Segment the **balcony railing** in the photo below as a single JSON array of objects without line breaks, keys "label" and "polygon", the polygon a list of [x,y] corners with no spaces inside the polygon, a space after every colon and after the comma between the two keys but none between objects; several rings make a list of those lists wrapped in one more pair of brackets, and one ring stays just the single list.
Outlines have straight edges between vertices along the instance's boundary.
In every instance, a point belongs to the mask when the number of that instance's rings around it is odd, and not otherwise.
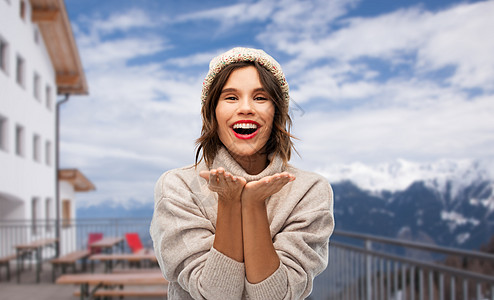
[{"label": "balcony railing", "polygon": [[[480,300],[489,299],[494,300],[494,255],[481,252],[463,250],[401,240],[336,230],[333,235],[330,242],[329,265],[325,272],[316,278],[314,292],[311,299],[319,299],[372,300],[376,299],[391,300],[428,300],[437,299],[468,300],[475,299]],[[91,219],[63,220],[60,225],[60,240],[61,254],[87,248],[88,236],[90,232],[101,232],[105,236],[123,236],[128,232],[138,232],[145,247],[152,247],[149,232],[150,218],[119,218],[117,219]],[[37,239],[56,237],[55,221],[22,221],[0,221],[0,257],[15,253],[14,245],[27,243]]]},{"label": "balcony railing", "polygon": [[[376,299],[390,300],[399,299],[405,300],[426,299],[461,299],[466,300],[475,299],[479,300],[488,299],[494,300],[494,279],[492,271],[494,266],[494,255],[486,253],[441,247],[432,245],[342,231],[335,231],[333,239],[330,243],[330,257],[328,269],[332,268],[328,286],[329,299],[363,299],[367,300]],[[337,241],[342,238],[345,242]]]},{"label": "balcony railing", "polygon": [[[151,238],[149,234],[150,219],[146,218],[113,218],[103,219],[99,218],[97,219],[80,219],[62,220],[60,223],[60,253],[63,254],[80,249],[87,249],[89,233],[96,232],[102,232],[104,237],[122,237],[129,232],[138,232],[144,247],[152,247]],[[7,256],[15,253],[15,245],[25,244],[40,239],[56,237],[56,224],[55,220],[38,220],[35,222],[23,220],[0,220],[0,257]]]}]

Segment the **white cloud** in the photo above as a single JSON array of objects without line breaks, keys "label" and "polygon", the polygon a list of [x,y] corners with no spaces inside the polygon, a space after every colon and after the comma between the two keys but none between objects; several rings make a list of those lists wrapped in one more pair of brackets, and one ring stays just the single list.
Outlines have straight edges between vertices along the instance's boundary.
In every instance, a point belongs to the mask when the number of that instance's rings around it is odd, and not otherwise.
[{"label": "white cloud", "polygon": [[[162,171],[194,163],[194,141],[200,133],[200,97],[201,84],[211,58],[238,42],[265,49],[275,57],[279,57],[290,84],[292,96],[300,107],[293,106],[295,135],[302,140],[295,143],[302,155],[301,159],[294,157],[293,164],[312,171],[317,167],[350,162],[378,163],[401,158],[413,161],[428,161],[440,158],[476,158],[491,157],[494,146],[494,124],[491,119],[494,108],[493,84],[494,48],[489,29],[494,27],[491,18],[494,1],[463,4],[432,12],[419,7],[398,10],[377,16],[346,17],[360,2],[352,0],[324,1],[271,1],[243,2],[179,16],[167,25],[172,32],[194,28],[204,20],[218,22],[220,31],[230,26],[246,25],[236,31],[242,37],[217,35],[207,46],[199,44],[186,31],[178,37],[161,30],[162,20],[152,24],[152,13],[144,10],[117,12],[106,17],[96,17],[94,22],[82,23],[75,30],[90,88],[89,97],[75,97],[62,107],[62,161],[66,167],[78,167],[95,182],[98,190],[83,196],[85,201],[126,201],[131,198],[150,202],[154,182]],[[433,74],[449,67],[451,72],[445,75]],[[195,46],[182,54],[177,48]],[[476,88],[482,91],[474,94],[464,88]],[[195,72],[202,65],[203,72]]]},{"label": "white cloud", "polygon": [[164,18],[160,19],[149,15],[149,13],[139,9],[132,9],[122,12],[117,10],[113,11],[107,16],[103,16],[99,13],[89,16],[85,16],[78,21],[82,22],[87,28],[89,32],[96,32],[100,35],[118,32],[128,32],[133,29],[159,27],[164,22]]},{"label": "white cloud", "polygon": [[450,79],[451,84],[466,88],[480,88],[494,92],[494,83],[492,79],[494,75],[494,41],[491,37],[494,26],[494,1],[487,1],[466,5],[460,5],[449,10],[439,13],[427,20],[426,27],[430,32],[430,36],[422,47],[418,49],[418,67],[426,70],[443,68],[449,66],[456,66],[456,71]]},{"label": "white cloud", "polygon": [[107,68],[115,64],[120,64],[128,62],[131,59],[156,53],[165,49],[165,42],[158,37],[154,36],[148,36],[148,37],[120,39],[108,41],[88,41],[87,43],[81,42],[80,45],[84,64],[88,69],[95,68]]},{"label": "white cloud", "polygon": [[237,24],[265,20],[270,16],[276,2],[272,0],[262,0],[254,3],[241,3],[225,6],[210,9],[186,14],[176,17],[174,21],[179,22],[183,22],[205,20],[211,20],[219,22],[224,25],[233,26]]},{"label": "white cloud", "polygon": [[210,52],[206,52],[196,53],[192,55],[186,56],[184,57],[172,58],[166,61],[166,65],[167,64],[178,66],[183,68],[186,67],[196,66],[200,65],[205,66],[209,66],[209,62],[210,62],[212,58],[228,50],[229,49],[220,49]]},{"label": "white cloud", "polygon": [[[278,50],[293,55],[297,66],[308,66],[312,63],[323,59],[342,63],[368,57],[376,58],[391,65],[408,64],[420,75],[425,72],[436,71],[446,67],[454,67],[454,73],[447,82],[462,88],[476,88],[493,90],[494,84],[491,79],[494,75],[494,43],[489,29],[494,27],[494,1],[486,1],[473,4],[463,4],[434,13],[418,8],[403,9],[375,17],[353,18],[338,21],[342,28],[323,35],[312,34],[315,30],[297,35],[290,35],[291,30],[278,26],[260,35],[264,37],[271,36],[270,45],[276,45]],[[304,19],[309,17],[309,13],[301,9],[299,17]],[[330,17],[323,27],[330,28],[333,21]],[[318,7],[315,11],[323,10],[323,7]]]},{"label": "white cloud", "polygon": [[460,159],[465,158],[492,158],[492,147],[494,147],[494,122],[492,122],[492,113],[494,109],[494,96],[486,96],[469,102],[461,100],[448,102],[444,101],[430,101],[428,107],[424,106],[412,108],[406,107],[380,107],[372,108],[364,107],[347,111],[310,111],[294,120],[295,135],[302,139],[296,144],[302,155],[302,159],[297,159],[297,163],[305,165],[308,169],[338,163],[350,163],[356,161],[368,163],[380,163],[399,158],[415,161],[428,161],[440,158]]},{"label": "white cloud", "polygon": [[137,28],[148,27],[153,27],[158,26],[156,18],[151,18],[148,14],[141,10],[135,9],[122,13],[118,13],[111,15],[108,19],[100,20],[102,19],[92,22],[93,26],[102,32],[106,33],[110,33],[116,31],[127,31],[131,29]]}]

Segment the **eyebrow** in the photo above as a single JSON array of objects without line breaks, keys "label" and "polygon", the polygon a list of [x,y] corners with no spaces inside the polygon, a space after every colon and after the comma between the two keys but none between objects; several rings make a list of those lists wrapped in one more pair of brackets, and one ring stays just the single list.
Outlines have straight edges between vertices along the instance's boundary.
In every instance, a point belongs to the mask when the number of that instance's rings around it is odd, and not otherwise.
[{"label": "eyebrow", "polygon": [[[238,90],[234,88],[226,88],[221,91],[222,95],[224,93],[234,92],[237,92]],[[254,92],[265,92],[267,91],[263,88],[262,87],[254,89]]]}]

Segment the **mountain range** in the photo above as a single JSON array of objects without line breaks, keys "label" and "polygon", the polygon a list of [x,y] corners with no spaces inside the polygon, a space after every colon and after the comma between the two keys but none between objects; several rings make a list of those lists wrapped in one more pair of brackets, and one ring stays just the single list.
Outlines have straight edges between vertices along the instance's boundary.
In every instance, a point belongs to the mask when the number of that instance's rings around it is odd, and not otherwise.
[{"label": "mountain range", "polygon": [[494,180],[492,163],[469,160],[456,161],[444,160],[430,164],[420,164],[401,160],[393,163],[377,165],[372,167],[356,163],[344,166],[333,166],[329,169],[318,171],[332,182],[335,197],[334,206],[336,229],[344,230],[436,244],[441,246],[477,249],[483,244],[487,243],[494,232]]},{"label": "mountain range", "polygon": [[[392,163],[382,164],[372,166],[359,163],[336,165],[315,171],[326,177],[332,185],[334,193],[334,210],[336,229],[430,243],[448,247],[457,247],[467,249],[477,249],[494,235],[494,179],[492,162],[467,160],[442,160],[434,163],[422,164],[399,160]],[[152,217],[153,203],[140,204],[136,202],[127,204],[105,203],[97,206],[77,207],[77,218],[142,217]]]}]

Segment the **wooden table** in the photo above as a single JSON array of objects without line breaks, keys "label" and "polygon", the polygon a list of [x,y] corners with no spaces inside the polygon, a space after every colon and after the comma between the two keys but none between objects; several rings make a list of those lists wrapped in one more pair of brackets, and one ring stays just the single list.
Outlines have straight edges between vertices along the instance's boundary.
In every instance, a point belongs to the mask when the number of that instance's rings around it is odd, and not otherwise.
[{"label": "wooden table", "polygon": [[16,245],[17,265],[17,282],[20,283],[20,269],[24,264],[24,260],[27,255],[34,253],[36,264],[36,282],[39,283],[40,281],[40,274],[42,266],[43,257],[42,256],[42,250],[47,247],[52,247],[55,249],[55,253],[54,257],[58,257],[58,238],[47,238],[45,239],[36,240],[26,244]]},{"label": "wooden table", "polygon": [[91,250],[102,249],[102,252],[111,254],[112,252],[113,254],[113,248],[116,246],[120,246],[120,251],[123,252],[124,250],[124,238],[122,237],[107,237],[90,244]]},{"label": "wooden table", "polygon": [[[60,276],[56,281],[57,284],[80,284],[80,299],[90,299],[101,287],[122,286],[131,285],[135,286],[150,285],[161,285],[165,286],[169,283],[163,276],[159,268],[155,271],[130,273],[107,273],[85,274],[69,274]],[[94,286],[92,290],[89,290],[90,286]]]},{"label": "wooden table", "polygon": [[90,256],[91,265],[93,269],[93,262],[98,260],[105,262],[105,273],[111,272],[113,268],[113,262],[115,261],[117,265],[119,261],[120,262],[137,263],[148,261],[153,262],[158,262],[154,251],[150,250],[150,251],[146,252],[118,254],[97,254]]}]

